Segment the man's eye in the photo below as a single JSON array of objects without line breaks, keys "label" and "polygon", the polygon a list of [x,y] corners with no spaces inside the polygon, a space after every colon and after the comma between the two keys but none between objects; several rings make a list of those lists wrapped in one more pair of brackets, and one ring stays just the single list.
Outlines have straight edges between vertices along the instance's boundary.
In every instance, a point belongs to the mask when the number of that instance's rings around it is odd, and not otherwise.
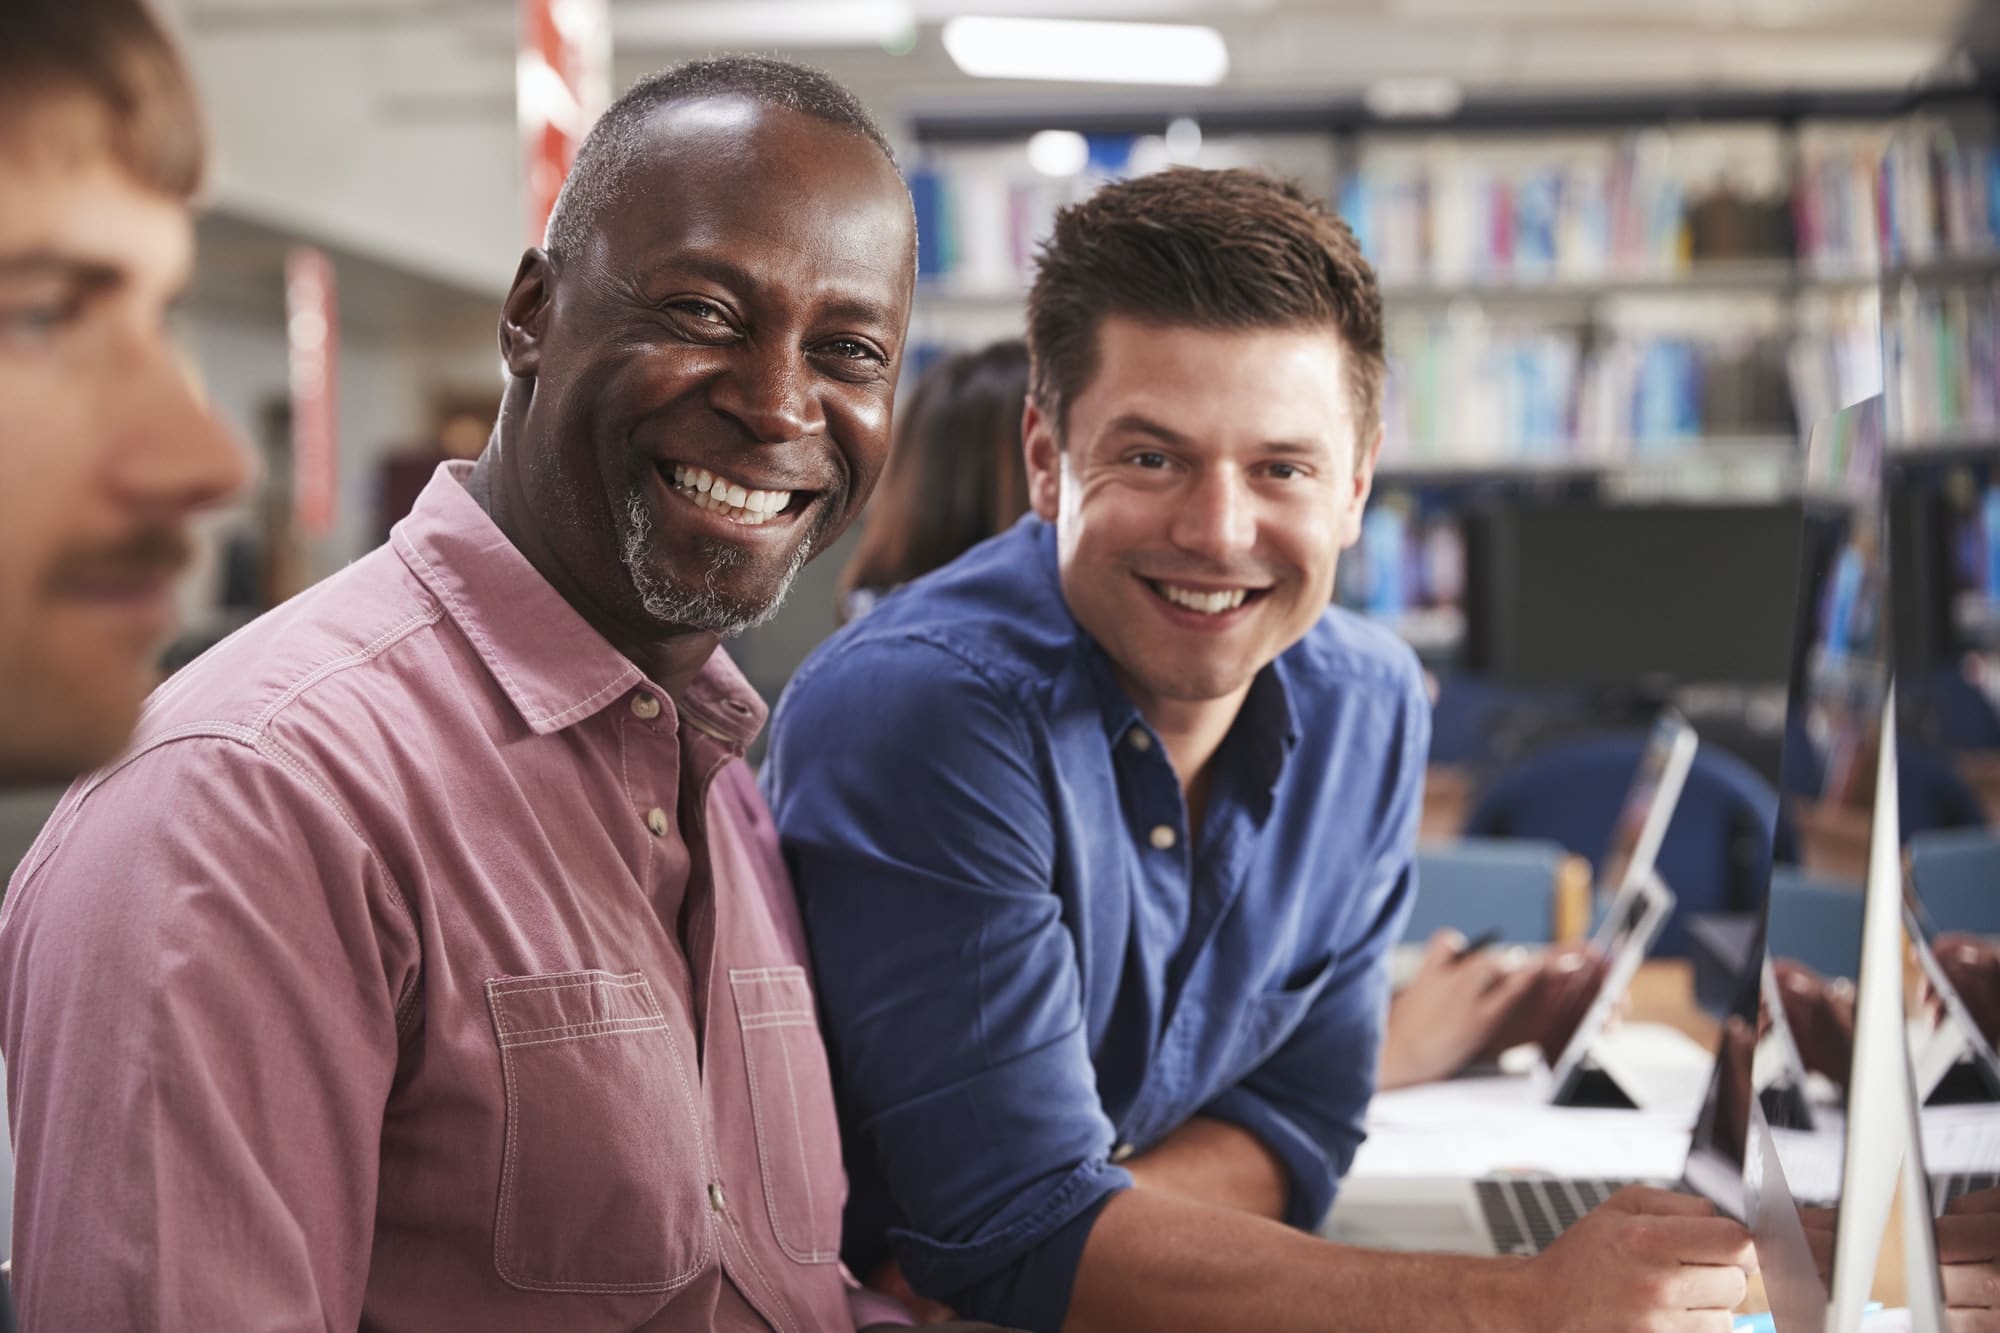
[{"label": "man's eye", "polygon": [[1278,480],[1290,480],[1304,475],[1297,466],[1287,463],[1274,463],[1268,469],[1269,475]]},{"label": "man's eye", "polygon": [[721,307],[712,302],[696,298],[691,298],[673,302],[674,309],[691,317],[700,322],[726,325],[728,321],[727,316]]},{"label": "man's eye", "polygon": [[857,339],[844,338],[834,340],[824,345],[824,350],[841,359],[882,361],[887,359],[870,345]]},{"label": "man's eye", "polygon": [[1144,451],[1133,455],[1130,460],[1134,465],[1147,470],[1159,470],[1165,468],[1169,461],[1164,454],[1156,451]]},{"label": "man's eye", "polygon": [[58,303],[16,307],[0,307],[0,333],[11,339],[27,342],[47,342],[62,333],[74,320],[80,309],[80,304],[71,300]]}]

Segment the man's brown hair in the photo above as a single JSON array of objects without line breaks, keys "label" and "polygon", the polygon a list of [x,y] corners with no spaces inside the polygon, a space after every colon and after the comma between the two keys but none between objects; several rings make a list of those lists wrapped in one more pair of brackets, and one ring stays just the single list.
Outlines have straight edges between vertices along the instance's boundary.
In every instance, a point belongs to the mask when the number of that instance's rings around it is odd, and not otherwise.
[{"label": "man's brown hair", "polygon": [[142,185],[184,200],[199,188],[205,165],[204,134],[195,90],[181,56],[145,0],[0,0],[0,147],[8,147],[26,111],[71,97],[99,105],[105,116],[106,147],[120,166]]},{"label": "man's brown hair", "polygon": [[1176,168],[1111,184],[1057,214],[1052,234],[1042,246],[1028,304],[1028,339],[1032,360],[1031,397],[1063,433],[1067,411],[1097,372],[1097,329],[1113,314],[1153,325],[1233,331],[1324,327],[1338,333],[1349,352],[1349,386],[1361,449],[1377,431],[1385,367],[1381,297],[1374,270],[1361,254],[1352,232],[1337,215],[1294,183],[1254,170]]}]

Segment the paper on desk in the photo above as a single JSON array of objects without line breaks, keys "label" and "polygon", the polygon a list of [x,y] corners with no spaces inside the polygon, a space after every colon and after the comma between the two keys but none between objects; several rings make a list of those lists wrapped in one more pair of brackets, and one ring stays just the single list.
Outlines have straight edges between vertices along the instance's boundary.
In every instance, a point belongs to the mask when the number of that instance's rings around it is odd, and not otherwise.
[{"label": "paper on desk", "polygon": [[1572,1176],[1626,1179],[1677,1179],[1686,1163],[1689,1130],[1627,1111],[1623,1122],[1605,1119],[1612,1112],[1556,1112],[1546,1116],[1500,1119],[1474,1130],[1461,1125],[1460,1132],[1447,1134],[1430,1129],[1371,1128],[1348,1173],[1350,1177],[1476,1177],[1499,1171],[1536,1171]]}]

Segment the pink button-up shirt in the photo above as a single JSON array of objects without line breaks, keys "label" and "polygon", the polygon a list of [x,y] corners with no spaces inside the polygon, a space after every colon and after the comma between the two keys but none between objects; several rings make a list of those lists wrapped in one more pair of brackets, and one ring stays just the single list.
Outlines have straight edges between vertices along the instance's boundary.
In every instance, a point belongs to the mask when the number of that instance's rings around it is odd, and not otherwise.
[{"label": "pink button-up shirt", "polygon": [[854,1327],[837,1253],[845,1180],[802,937],[767,812],[740,755],[766,710],[719,650],[678,707],[577,615],[495,528],[448,465],[385,547],[243,630],[157,691],[128,754],[71,790],[15,877],[0,915],[0,1021],[17,1158],[14,1281],[29,1329],[816,1330]]}]

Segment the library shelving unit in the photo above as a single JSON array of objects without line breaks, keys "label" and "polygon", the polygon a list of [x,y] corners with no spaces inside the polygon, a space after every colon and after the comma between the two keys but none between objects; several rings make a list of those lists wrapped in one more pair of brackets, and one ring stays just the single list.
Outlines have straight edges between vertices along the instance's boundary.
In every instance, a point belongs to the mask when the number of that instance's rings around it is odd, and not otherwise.
[{"label": "library shelving unit", "polygon": [[[1947,111],[1916,110],[1904,94],[1701,94],[1609,100],[1472,98],[1441,120],[1382,120],[1354,101],[1201,108],[1192,134],[1178,109],[915,116],[912,181],[923,239],[914,339],[920,354],[1019,334],[1035,246],[1057,208],[1114,176],[1175,161],[1268,167],[1333,201],[1356,232],[1382,283],[1391,369],[1378,495],[1359,549],[1342,564],[1342,599],[1393,622],[1431,659],[1449,663],[1464,640],[1464,511],[1498,495],[1615,503],[1771,500],[1792,493],[1801,437],[1816,419],[1887,385],[1902,442],[1977,452],[2000,440],[2000,150],[1990,85],[1946,95]],[[1053,128],[1085,136],[1088,165],[1061,179],[1036,173],[1025,147],[1031,134]]]}]

